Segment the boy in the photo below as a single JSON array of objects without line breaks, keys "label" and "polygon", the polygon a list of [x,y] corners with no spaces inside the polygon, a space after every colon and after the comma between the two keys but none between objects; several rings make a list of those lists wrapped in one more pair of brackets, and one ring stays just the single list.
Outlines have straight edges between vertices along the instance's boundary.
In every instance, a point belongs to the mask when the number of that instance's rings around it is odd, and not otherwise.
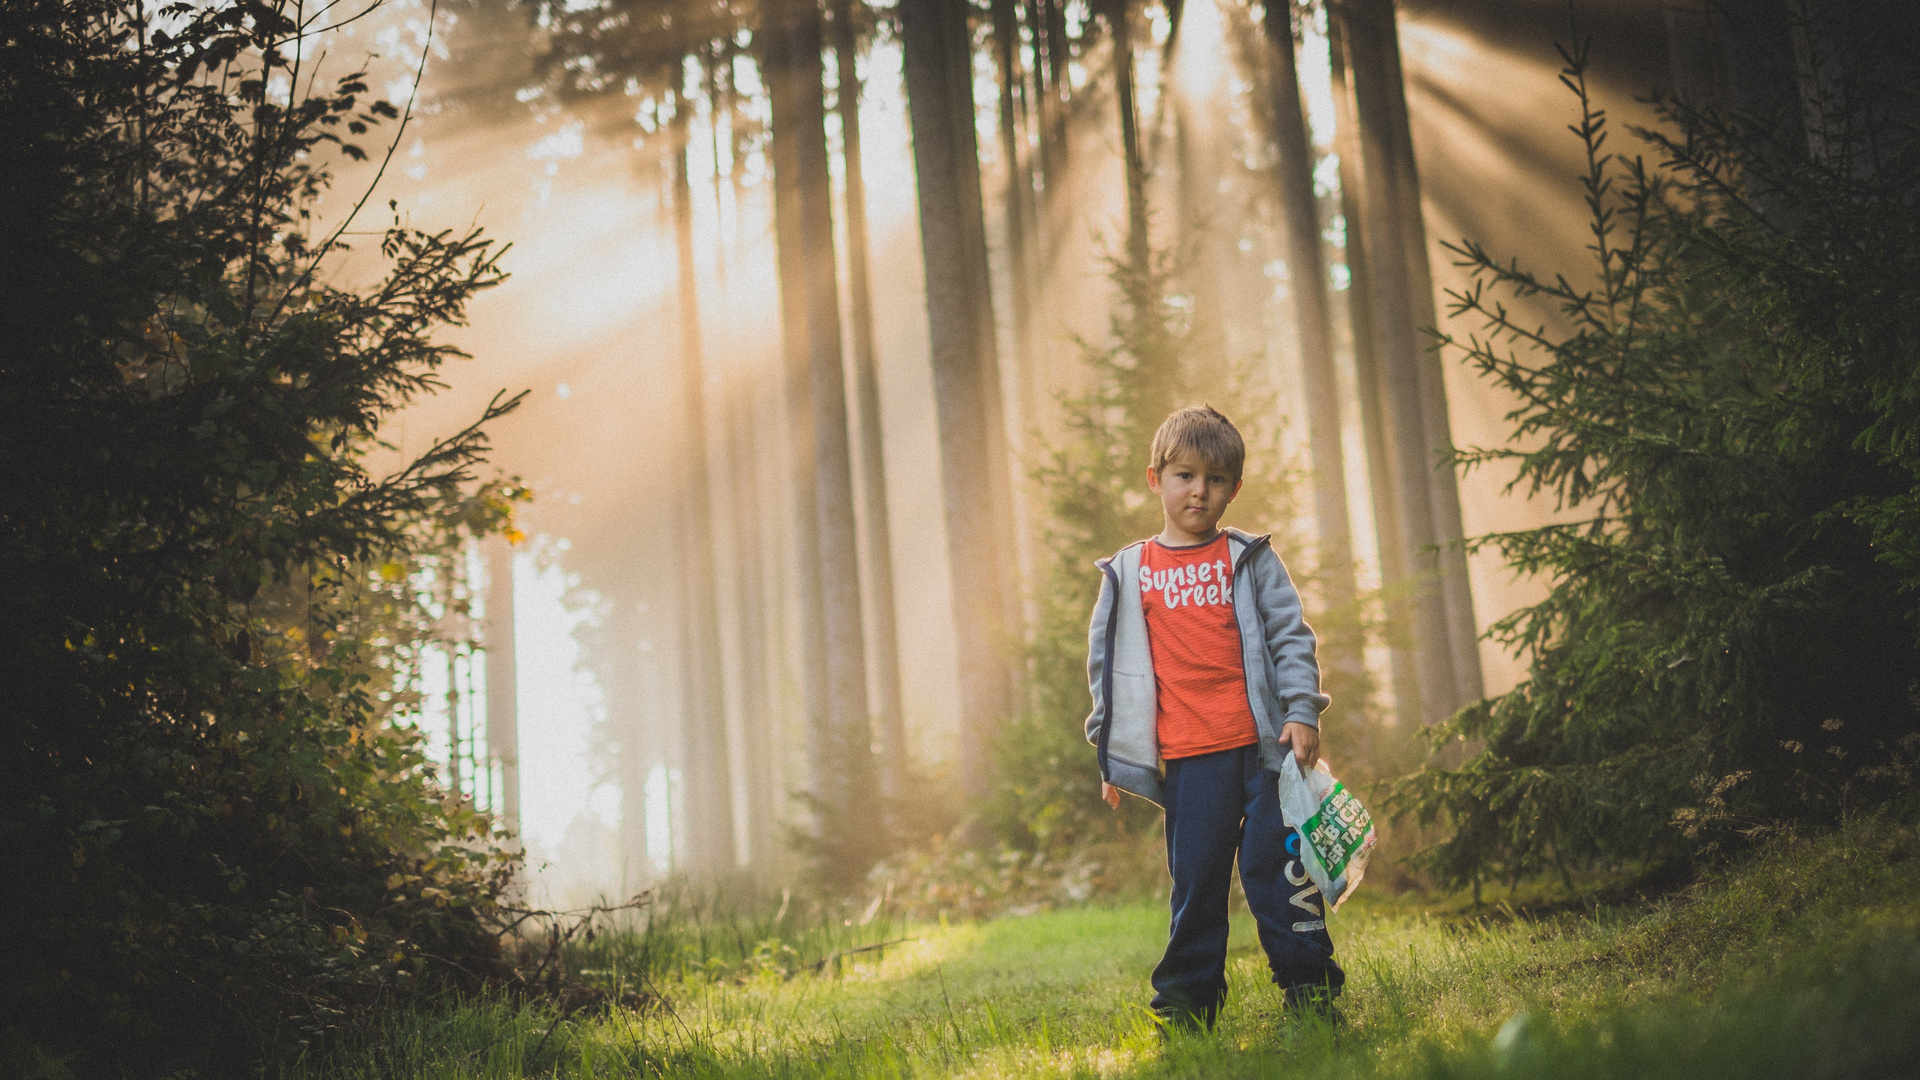
[{"label": "boy", "polygon": [[1153,1009],[1165,1028],[1211,1026],[1225,996],[1229,890],[1236,851],[1245,894],[1272,971],[1290,1009],[1307,1008],[1329,1018],[1344,979],[1325,926],[1322,899],[1298,860],[1298,835],[1282,823],[1276,773],[1289,749],[1306,769],[1318,760],[1318,716],[1330,702],[1320,691],[1314,635],[1302,618],[1300,599],[1268,538],[1217,527],[1240,486],[1246,447],[1234,424],[1208,405],[1178,409],[1162,423],[1152,442],[1148,483],[1165,510],[1165,530],[1098,563],[1105,576],[1090,628],[1089,676],[1094,705],[1085,727],[1098,751],[1104,800],[1117,809],[1122,790],[1162,805],[1172,882],[1170,941],[1153,975]]}]

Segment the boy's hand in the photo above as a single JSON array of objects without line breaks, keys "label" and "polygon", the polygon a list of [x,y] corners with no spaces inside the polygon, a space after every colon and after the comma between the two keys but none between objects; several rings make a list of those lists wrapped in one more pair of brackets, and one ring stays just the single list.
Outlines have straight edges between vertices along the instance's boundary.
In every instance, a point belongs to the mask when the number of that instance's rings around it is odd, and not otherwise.
[{"label": "boy's hand", "polygon": [[1277,740],[1280,745],[1291,747],[1298,763],[1303,771],[1312,769],[1319,758],[1319,731],[1311,726],[1296,722],[1288,722],[1283,725],[1282,732]]},{"label": "boy's hand", "polygon": [[1109,783],[1103,781],[1101,795],[1102,799],[1113,809],[1118,810],[1120,803],[1120,793],[1118,789]]}]

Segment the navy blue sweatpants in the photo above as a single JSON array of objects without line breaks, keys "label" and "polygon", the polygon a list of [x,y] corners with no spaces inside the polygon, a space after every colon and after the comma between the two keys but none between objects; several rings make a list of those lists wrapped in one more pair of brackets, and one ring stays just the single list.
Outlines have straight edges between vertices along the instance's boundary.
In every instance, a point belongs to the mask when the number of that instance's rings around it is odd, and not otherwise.
[{"label": "navy blue sweatpants", "polygon": [[1225,966],[1231,877],[1237,852],[1242,885],[1275,981],[1280,987],[1323,986],[1338,994],[1345,974],[1333,959],[1333,945],[1326,929],[1323,899],[1298,858],[1299,835],[1284,824],[1278,801],[1277,775],[1262,769],[1258,746],[1166,761],[1165,820],[1169,869],[1173,880],[1171,932],[1165,955],[1152,974],[1156,1013],[1186,1012],[1210,1024],[1226,994]]}]

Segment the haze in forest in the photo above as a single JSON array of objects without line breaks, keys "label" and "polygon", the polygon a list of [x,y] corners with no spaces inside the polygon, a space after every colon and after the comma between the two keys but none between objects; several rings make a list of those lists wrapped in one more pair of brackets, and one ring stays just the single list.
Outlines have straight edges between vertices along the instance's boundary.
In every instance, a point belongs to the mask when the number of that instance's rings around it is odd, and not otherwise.
[{"label": "haze in forest", "polygon": [[[499,388],[531,390],[526,406],[494,427],[495,465],[533,487],[513,558],[523,834],[551,901],[629,893],[685,858],[684,670],[674,538],[704,531],[687,515],[684,422],[675,407],[680,365],[672,185],[657,94],[565,98],[540,66],[552,35],[534,8],[392,0],[329,43],[342,56],[372,48],[382,90],[415,110],[356,228],[378,229],[393,199],[403,220],[449,229],[475,223],[514,246],[504,262],[513,278],[475,303],[470,326],[446,337],[474,357],[447,370],[448,390],[415,405],[386,433],[403,455],[470,421]],[[716,125],[712,97],[692,99],[688,160],[705,382],[722,630],[737,630],[739,570],[751,563],[774,588],[770,716],[745,716],[734,661],[725,676],[735,818],[750,812],[742,763],[750,739],[766,743],[772,802],[787,821],[810,764],[800,721],[792,545],[783,543],[780,299],[766,142],[767,108],[747,31],[731,64],[736,107]],[[1193,267],[1204,267],[1218,360],[1247,370],[1273,392],[1290,469],[1305,470],[1311,455],[1289,253],[1270,178],[1275,150],[1261,118],[1259,10],[1201,0],[1185,6],[1176,36],[1167,9],[1148,7],[1134,52],[1152,248],[1187,261],[1175,295],[1194,298]],[[961,707],[914,170],[899,38],[886,21],[858,56],[873,316],[903,716],[914,762],[952,783]],[[1562,258],[1585,242],[1571,175],[1580,167],[1550,41],[1564,32],[1564,11],[1406,6],[1399,27],[1436,290],[1458,283],[1439,242],[1467,235],[1501,238],[1522,255]],[[975,53],[974,95],[1007,431],[1017,479],[1060,432],[1056,395],[1083,387],[1082,342],[1106,342],[1115,299],[1109,263],[1125,256],[1128,216],[1123,147],[1113,116],[1109,45],[1090,32],[1091,49],[1068,65],[1073,110],[1042,216],[1028,221],[1030,332],[1016,343],[1003,150],[991,48]],[[1297,52],[1334,313],[1340,316],[1350,272],[1341,260],[1340,177],[1324,21],[1308,18]],[[1381,582],[1352,347],[1344,329],[1333,347],[1349,528],[1360,587]],[[1632,41],[1637,13],[1599,19],[1605,54],[1597,82],[1622,121],[1646,113],[1632,98],[1660,80],[1666,60]],[[1444,387],[1458,445],[1502,442],[1505,398],[1449,363]],[[1538,523],[1546,511],[1501,493],[1504,476],[1481,472],[1461,483],[1466,534]],[[1533,594],[1487,557],[1470,565],[1473,624],[1482,629]],[[1015,485],[1018,537],[980,563],[1034,571],[1037,508],[1031,490]],[[851,324],[840,124],[829,101],[826,123],[833,159],[843,322]],[[322,209],[339,214],[368,184],[376,162],[344,171]],[[1485,641],[1478,648],[1488,693],[1513,684],[1517,663]],[[1301,538],[1317,534],[1304,486],[1291,524]],[[434,32],[418,96],[409,85],[431,17]],[[1019,153],[1037,155],[1042,133],[1023,114]],[[1386,650],[1375,644],[1366,663],[1386,682]],[[1095,14],[1072,3],[1062,9],[1077,27]],[[830,96],[837,78],[832,52],[824,64]],[[764,859],[738,841],[742,863]]]}]

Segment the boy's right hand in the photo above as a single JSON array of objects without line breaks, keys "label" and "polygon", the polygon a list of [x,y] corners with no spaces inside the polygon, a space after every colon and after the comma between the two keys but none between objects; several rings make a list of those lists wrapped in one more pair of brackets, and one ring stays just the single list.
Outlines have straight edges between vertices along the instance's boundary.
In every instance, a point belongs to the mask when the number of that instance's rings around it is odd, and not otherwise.
[{"label": "boy's right hand", "polygon": [[1298,722],[1290,721],[1283,725],[1282,732],[1277,741],[1281,746],[1291,748],[1301,769],[1305,771],[1313,768],[1319,757],[1320,742],[1318,729]]},{"label": "boy's right hand", "polygon": [[1102,799],[1113,809],[1118,810],[1120,803],[1120,791],[1111,784],[1103,781],[1101,795]]}]

